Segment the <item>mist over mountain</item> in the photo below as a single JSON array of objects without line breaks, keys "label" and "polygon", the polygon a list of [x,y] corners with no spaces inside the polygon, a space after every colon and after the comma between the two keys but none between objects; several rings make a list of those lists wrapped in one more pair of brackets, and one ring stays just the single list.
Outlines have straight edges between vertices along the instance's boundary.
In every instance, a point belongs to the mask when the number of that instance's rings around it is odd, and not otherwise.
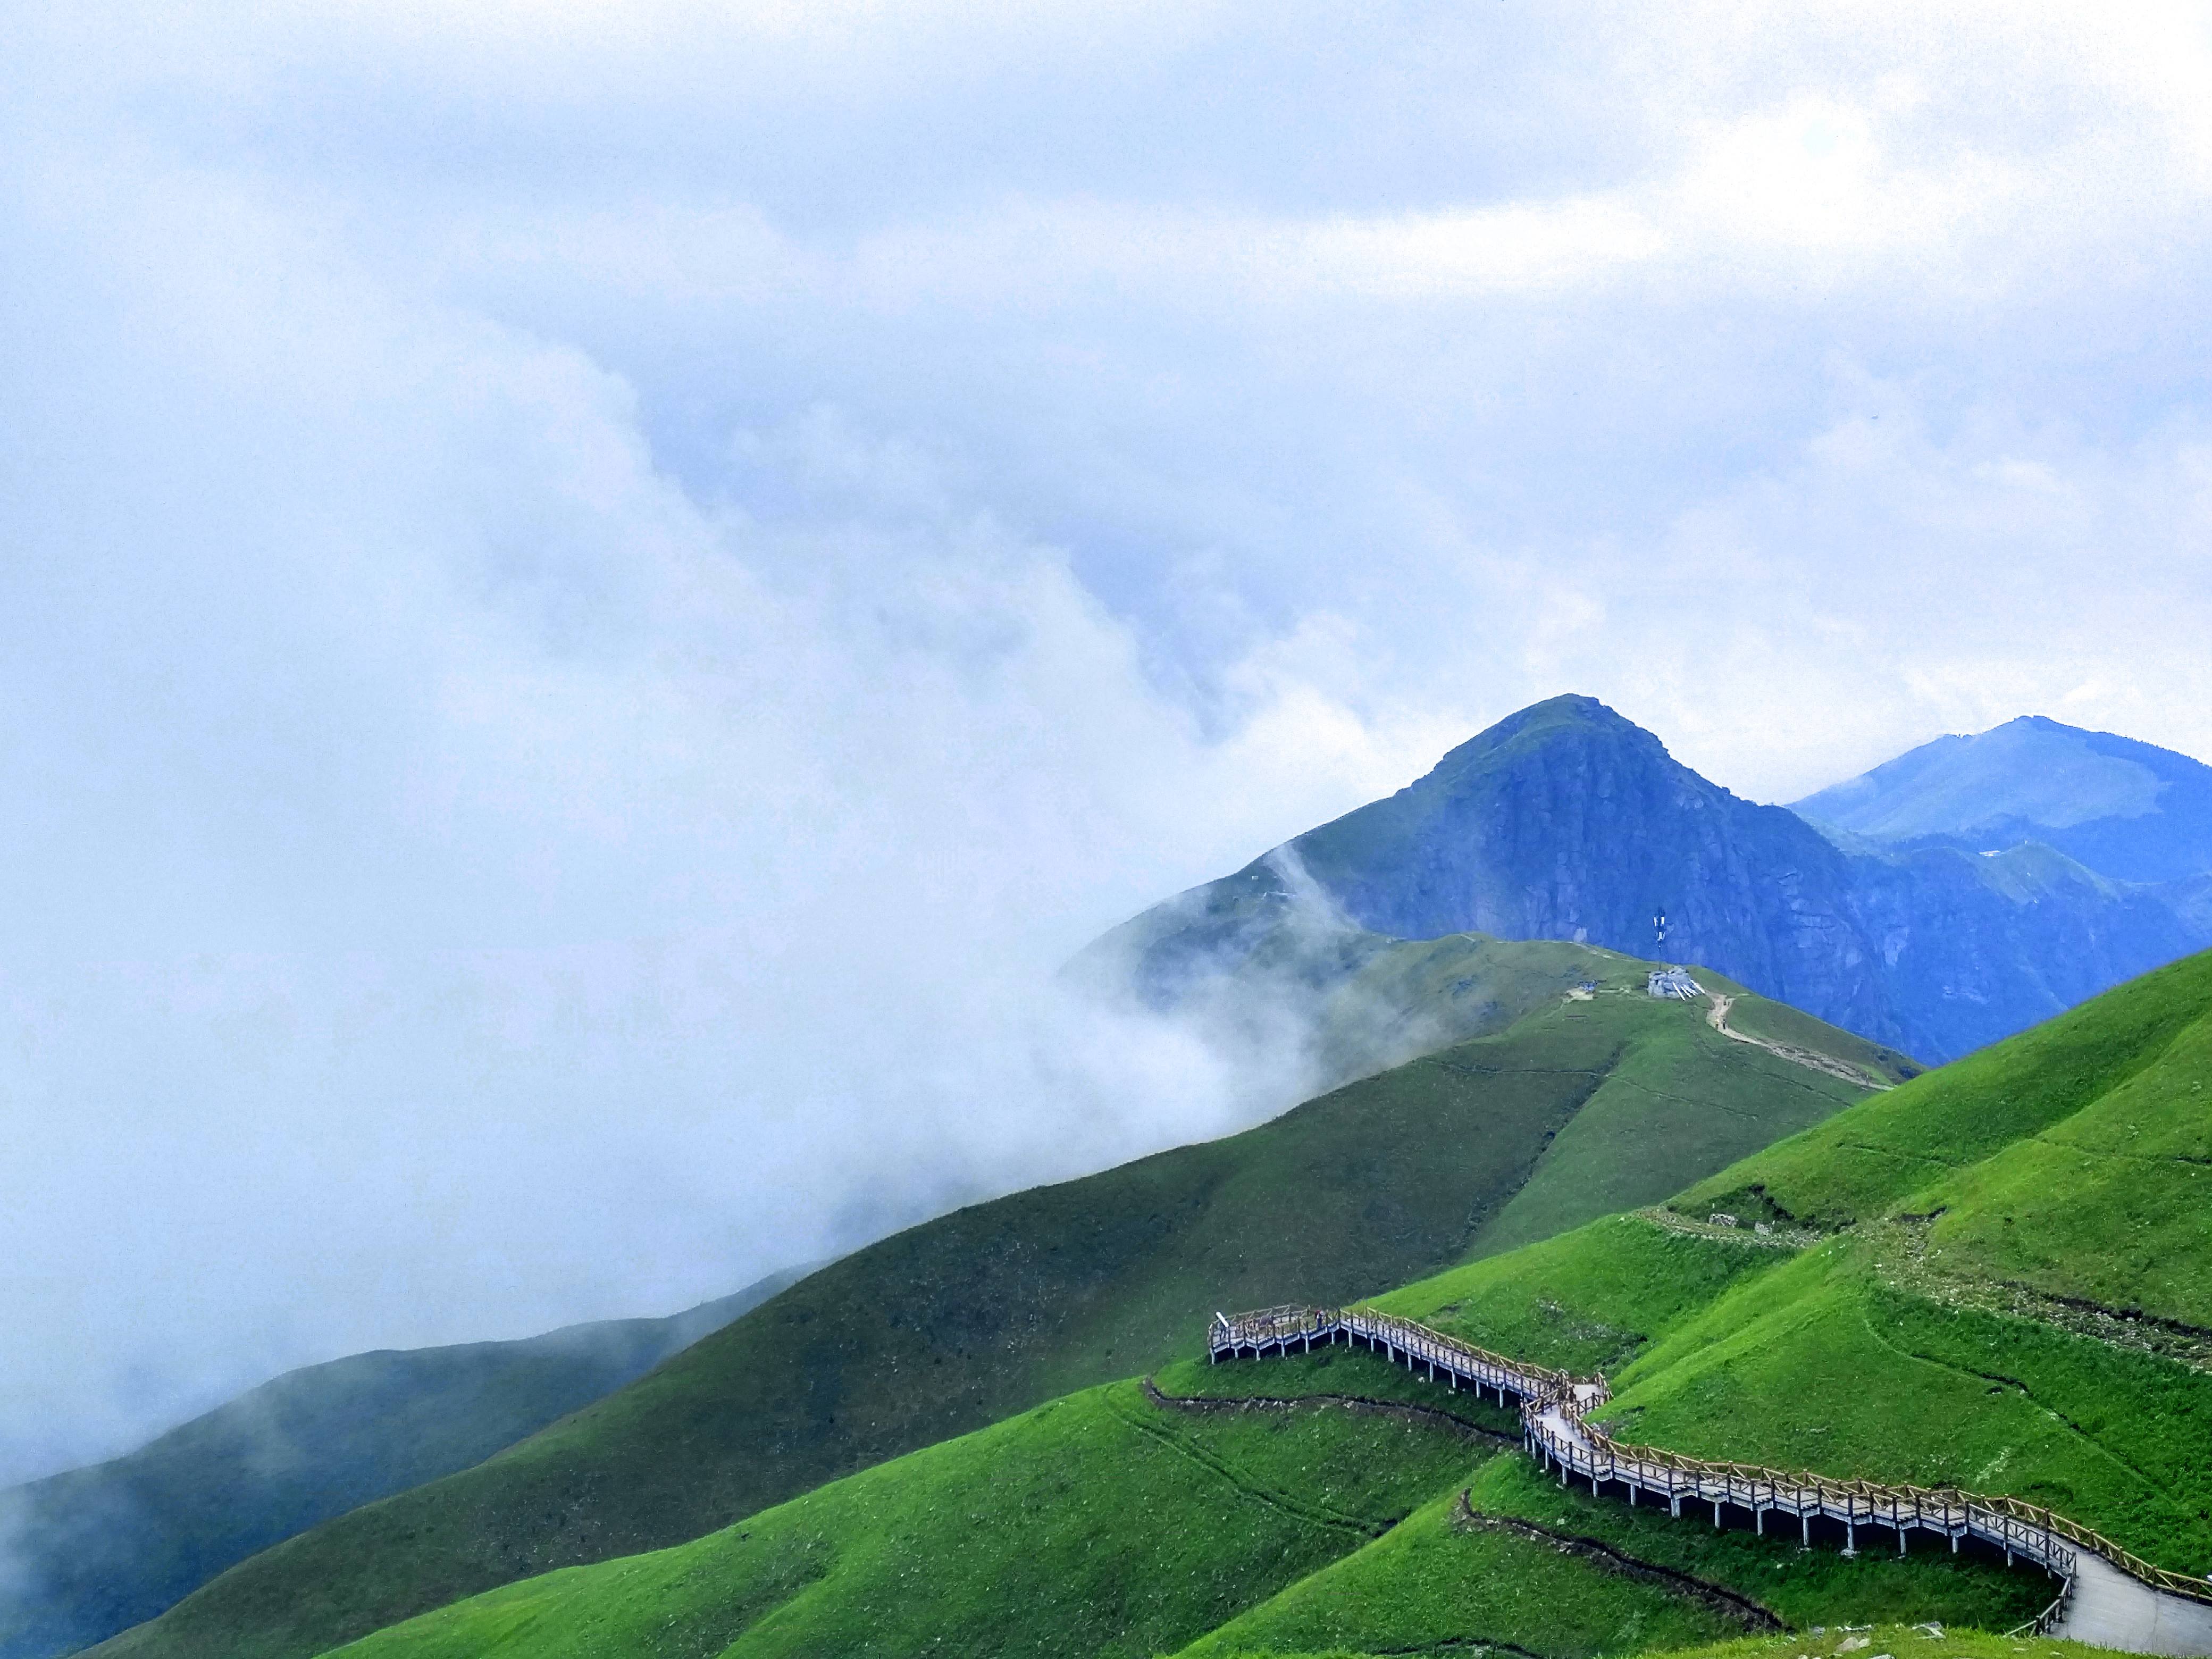
[{"label": "mist over mountain", "polygon": [[[1911,1075],[1911,1063],[1700,970],[1718,1001],[1688,1004],[1645,994],[1650,963],[1585,945],[1462,938],[1368,946],[1352,999],[1439,1002],[1466,1039],[1316,1098],[1256,1127],[949,1212],[827,1266],[626,1389],[474,1468],[342,1517],[231,1569],[156,1620],[95,1649],[103,1659],[305,1659],[471,1592],[565,1567],[678,1545],[834,1480],[1085,1388],[1182,1358],[1211,1310],[1317,1293],[1345,1298],[1645,1203]],[[963,1642],[857,1644],[817,1637],[784,1647],[786,1654],[969,1652]],[[594,1631],[580,1654],[720,1653],[722,1646],[616,1645]],[[562,1652],[560,1632],[532,1626],[516,1639],[531,1657]],[[1069,1536],[1055,1515],[1040,1519],[1040,1547]],[[1073,1642],[1042,1650],[1096,1653]]]},{"label": "mist over mountain", "polygon": [[1947,846],[1973,852],[2002,851],[2033,841],[2051,848],[2097,872],[2124,882],[2179,882],[2212,871],[2212,767],[2172,750],[2113,734],[2074,728],[2043,716],[2023,716],[1978,735],[1941,737],[1866,773],[1796,802],[1790,809],[1811,820],[1900,848]]},{"label": "mist over mountain", "polygon": [[[1273,951],[1292,916],[1310,933],[1317,913],[1346,927],[1408,939],[1472,931],[1513,939],[1569,939],[1709,964],[1767,995],[1931,1062],[1945,1061],[2010,1034],[2207,942],[2207,922],[2193,885],[2151,886],[2115,879],[2041,840],[2020,840],[1990,857],[1954,839],[1893,846],[1828,836],[1792,810],[1747,802],[1673,760],[1660,739],[1590,697],[1568,696],[1533,705],[1453,750],[1415,784],[1301,836],[1237,872],[1160,904],[1099,940],[1085,956],[1094,971],[1110,971],[1153,1005],[1179,1004]],[[2177,820],[2194,797],[2174,793]]]},{"label": "mist over mountain", "polygon": [[233,1564],[349,1510],[471,1465],[618,1388],[761,1304],[803,1274],[793,1268],[675,1316],[582,1323],[528,1339],[358,1354],[286,1373],[112,1461],[0,1490],[0,1659],[41,1659],[76,1650],[153,1617]]}]

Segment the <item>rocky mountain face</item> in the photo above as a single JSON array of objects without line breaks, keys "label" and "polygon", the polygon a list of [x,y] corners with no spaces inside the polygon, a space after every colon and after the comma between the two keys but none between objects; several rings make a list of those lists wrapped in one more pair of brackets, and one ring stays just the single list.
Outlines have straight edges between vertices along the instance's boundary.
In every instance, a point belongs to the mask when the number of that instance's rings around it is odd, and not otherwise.
[{"label": "rocky mountain face", "polygon": [[2184,755],[2119,736],[2072,727],[2041,716],[2026,716],[1978,735],[1942,737],[1856,778],[1794,804],[1792,810],[1809,819],[1895,847],[1949,846],[1977,853],[2039,842],[2107,878],[2143,883],[2179,882],[2212,872],[2212,768]]},{"label": "rocky mountain face", "polygon": [[1674,761],[1659,739],[1590,698],[1569,696],[1527,708],[1451,751],[1416,784],[1302,836],[1240,872],[1154,908],[1092,947],[1152,1001],[1164,1002],[1283,949],[1286,936],[1315,941],[1333,927],[1413,939],[1471,931],[1513,939],[1560,939],[1711,966],[1765,994],[1930,1062],[1949,1059],[2022,1029],[2128,977],[2210,942],[2202,896],[2111,880],[2042,844],[2025,843],[1992,857],[1951,846],[1839,846],[1792,811],[1745,801]]}]

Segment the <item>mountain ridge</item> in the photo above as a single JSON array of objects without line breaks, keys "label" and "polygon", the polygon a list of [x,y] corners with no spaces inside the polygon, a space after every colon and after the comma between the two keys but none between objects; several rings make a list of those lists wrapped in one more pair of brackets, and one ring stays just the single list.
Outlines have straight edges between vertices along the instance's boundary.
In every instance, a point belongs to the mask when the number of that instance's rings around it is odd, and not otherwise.
[{"label": "mountain ridge", "polygon": [[76,1650],[153,1617],[234,1564],[355,1507],[473,1464],[621,1386],[774,1295],[805,1270],[787,1270],[672,1316],[579,1323],[528,1339],[364,1352],[287,1371],[115,1458],[0,1490],[0,1547],[9,1571],[0,1578],[0,1659],[44,1659]]},{"label": "mountain ridge", "polygon": [[1289,908],[1282,872],[1293,868],[1352,927],[1406,939],[1469,930],[1506,939],[1578,939],[1644,957],[1664,952],[1703,963],[1778,1000],[1935,1063],[1972,1051],[2212,939],[2203,895],[2116,882],[2048,848],[2023,844],[1991,859],[1953,846],[1854,850],[1787,808],[1752,803],[1675,762],[1657,738],[1592,698],[1569,695],[1529,706],[1453,749],[1415,783],[1295,837],[1238,872],[1176,896],[1105,934],[1085,954],[1094,973],[1115,972],[1136,995],[1164,1006],[1237,968],[1281,932]]},{"label": "mountain ridge", "polygon": [[1976,852],[2000,851],[2035,840],[2113,879],[2156,884],[2185,881],[2212,870],[2212,769],[2185,754],[2116,734],[2075,727],[2041,715],[2025,715],[1978,734],[1942,736],[1869,770],[1792,804],[1791,809],[1810,820],[1898,848],[1948,846]]}]

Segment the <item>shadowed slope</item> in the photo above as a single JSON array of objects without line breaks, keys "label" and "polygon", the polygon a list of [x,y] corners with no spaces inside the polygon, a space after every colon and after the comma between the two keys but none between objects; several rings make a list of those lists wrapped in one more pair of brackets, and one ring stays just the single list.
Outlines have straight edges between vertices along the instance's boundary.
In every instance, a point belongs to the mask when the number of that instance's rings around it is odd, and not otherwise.
[{"label": "shadowed slope", "polygon": [[0,1537],[10,1569],[0,1585],[0,1659],[38,1659],[73,1651],[154,1616],[235,1562],[356,1506],[471,1465],[632,1380],[673,1353],[766,1300],[798,1276],[787,1272],[676,1316],[583,1324],[529,1340],[361,1354],[287,1373],[113,1461],[0,1492]]},{"label": "shadowed slope", "polygon": [[1718,969],[1773,998],[1931,1061],[1953,1058],[2046,1018],[2119,981],[2207,942],[2212,908],[2201,893],[2115,884],[2045,846],[2024,845],[1993,859],[1946,845],[1905,851],[1844,850],[1794,812],[1741,799],[1674,761],[1658,739],[1590,698],[1569,696],[1528,708],[1451,751],[1415,784],[1299,836],[1241,872],[1168,901],[1105,936],[1090,953],[1155,1000],[1170,1001],[1270,947],[1285,918],[1314,911],[1291,902],[1303,884],[1351,927],[1409,939],[1473,930],[1510,939],[1576,939],[1642,954],[1654,951],[1654,915],[1667,915],[1667,951]]},{"label": "shadowed slope", "polygon": [[2029,841],[2040,842],[2103,875],[2127,881],[2177,882],[2212,870],[2212,767],[2174,751],[2107,733],[2084,731],[2039,716],[2028,715],[1977,735],[1942,737],[1857,777],[1794,804],[1793,810],[1809,819],[1877,840],[1899,845],[1947,845],[1971,852],[2008,848]]}]

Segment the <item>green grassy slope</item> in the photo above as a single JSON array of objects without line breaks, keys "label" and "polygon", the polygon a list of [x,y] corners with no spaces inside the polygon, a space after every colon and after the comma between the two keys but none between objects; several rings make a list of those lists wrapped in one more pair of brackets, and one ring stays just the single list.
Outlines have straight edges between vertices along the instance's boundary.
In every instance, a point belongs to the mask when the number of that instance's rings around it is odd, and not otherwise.
[{"label": "green grassy slope", "polygon": [[1261,1643],[1325,1646],[1347,1636],[1386,1651],[1420,1653],[1505,1644],[1548,1655],[1576,1656],[1702,1643],[1741,1629],[1723,1616],[1661,1585],[1606,1574],[1540,1535],[1456,1527],[1449,1517],[1455,1499],[1444,1495],[1368,1549],[1332,1565],[1182,1650],[1193,1659],[1204,1659]]},{"label": "green grassy slope", "polygon": [[[1802,1254],[1686,1238],[1668,1248],[1733,1253],[1751,1265],[1707,1304],[1650,1341],[1615,1341],[1615,1432],[1695,1454],[2014,1493],[2054,1507],[2162,1564],[2202,1573],[2212,1553],[2212,1147],[2205,1099],[2212,1078],[2212,957],[2200,957],[2146,976],[2038,1030],[1873,1100],[1711,1179],[1674,1206],[1693,1217],[1717,1205],[1847,1228]],[[1573,1354],[1492,1281],[1500,1264],[1479,1263],[1384,1300],[1490,1345],[1588,1364],[1607,1343],[1595,1339]],[[1632,1224],[1607,1222],[1508,1261],[1558,1259],[1561,1304],[1633,1327],[1635,1310],[1582,1285],[1626,1253],[1596,1241]]]},{"label": "green grassy slope", "polygon": [[1173,1648],[1371,1539],[1495,1450],[1447,1427],[1328,1410],[1191,1415],[1152,1406],[1133,1382],[1079,1392],[1007,1422],[842,1480],[697,1541],[656,1553],[550,1574],[426,1615],[341,1650],[352,1659],[482,1659],[505,1654],[555,1659],[641,1655],[820,1656],[1148,1655]]},{"label": "green grassy slope", "polygon": [[2212,1139],[2205,1101],[2212,1069],[2212,958],[2197,957],[2160,971],[1966,1066],[1969,1082],[1938,1073],[1732,1169],[1682,1203],[1759,1200],[1778,1213],[1856,1222],[1753,1293],[1725,1299],[1623,1374],[1616,1410],[1642,1437],[1697,1452],[1728,1443],[1730,1455],[2014,1492],[2051,1505],[2162,1564],[2199,1573],[2212,1562]]},{"label": "green grassy slope", "polygon": [[1746,1214],[1784,1216],[1831,1229],[1877,1215],[1907,1195],[2057,1125],[2114,1091],[2137,1071],[2154,1066],[2184,1030],[2200,1023],[2212,998],[2212,953],[2185,958],[2022,1034],[1950,1066],[1697,1186],[1679,1206],[1687,1214],[1733,1206]]},{"label": "green grassy slope", "polygon": [[1376,1305],[1521,1359],[1585,1375],[1598,1371],[1615,1376],[1664,1335],[1695,1320],[1730,1291],[1762,1282],[1794,1257],[1783,1252],[1674,1232],[1638,1215],[1605,1217],[1566,1235],[1420,1281],[1376,1299]]},{"label": "green grassy slope", "polygon": [[[1506,1644],[1559,1659],[1684,1646],[1744,1632],[1760,1609],[1796,1629],[1819,1623],[1930,1620],[2009,1627],[2030,1619],[2051,1598],[2051,1585],[2037,1575],[2008,1572],[1987,1559],[1931,1553],[1901,1559],[1870,1550],[1849,1559],[1832,1549],[1806,1551],[1741,1532],[1725,1533],[1553,1484],[1524,1458],[1509,1455],[1486,1464],[1462,1489],[1433,1501],[1402,1526],[1226,1623],[1184,1650],[1189,1659],[1219,1659],[1248,1649],[1356,1646],[1403,1654]],[[1694,1593],[1697,1583],[1741,1598],[1739,1607]],[[1624,1561],[1646,1570],[1632,1577]]]},{"label": "green grassy slope", "polygon": [[1887,1624],[1860,1627],[1826,1629],[1811,1642],[1802,1635],[1776,1638],[1745,1638],[1671,1655],[1669,1659],[1778,1659],[1786,1649],[1792,1659],[1850,1659],[1850,1655],[1893,1656],[1893,1659],[2099,1659],[2112,1650],[2045,1637],[2014,1638],[1983,1631]]},{"label": "green grassy slope", "polygon": [[[1589,1002],[1565,1002],[1527,1018],[1521,1028],[1556,1033],[1564,1049],[1575,1042],[1577,1025],[1634,1029],[1643,1038],[1632,1056],[1613,1068],[1559,1133],[1527,1181],[1478,1232],[1474,1249],[1483,1255],[1547,1237],[1598,1214],[1656,1201],[1695,1178],[1691,1170],[1714,1168],[1794,1129],[1825,1120],[1868,1091],[1714,1032],[1705,1020],[1709,1004],[1654,1001],[1644,991],[1641,963],[1632,973],[1607,975],[1604,988]],[[1699,984],[1733,999],[1729,1024],[1787,1028],[1798,1045],[1846,1060],[1875,1080],[1888,1082],[1915,1068],[1901,1056],[1745,992],[1732,981],[1701,969]]]},{"label": "green grassy slope", "polygon": [[[1225,890],[1189,894],[1094,941],[1064,969],[1068,981],[1110,1005],[1128,1000],[1158,1012],[1171,1010],[1226,1058],[1244,1053],[1279,1060],[1286,1042],[1298,1045],[1317,1093],[1462,1042],[1498,1032],[1553,998],[1614,954],[1560,941],[1508,941],[1468,932],[1407,940],[1352,927],[1264,861]],[[1147,972],[1141,961],[1164,932],[1178,935],[1160,972]]]},{"label": "green grassy slope", "polygon": [[[377,1635],[359,1653],[437,1659],[497,1651],[499,1639],[563,1656],[640,1651],[656,1617],[735,1652],[1133,1653],[1183,1637],[1193,1659],[1243,1654],[1434,1652],[1502,1645],[1556,1659],[1706,1644],[1770,1620],[1800,1629],[1917,1621],[2004,1630],[2029,1618],[2053,1593],[2049,1580],[1973,1551],[1869,1549],[1856,1558],[1664,1515],[1552,1484],[1516,1454],[1454,1436],[1431,1415],[1385,1415],[1400,1401],[1485,1421],[1484,1409],[1361,1354],[1333,1351],[1291,1359],[1163,1367],[1165,1395],[1268,1398],[1243,1407],[1158,1404],[1124,1384],[868,1472],[772,1513],[872,1516],[866,1535],[817,1524],[816,1568],[743,1565],[764,1516],[681,1552],[539,1579]],[[1648,1212],[1604,1218],[1534,1245],[1468,1262],[1378,1298],[1380,1305],[1525,1358],[1613,1376],[1616,1431],[1690,1453],[2012,1493],[2051,1504],[2162,1564],[2201,1573],[2212,1553],[2212,1367],[2197,1341],[2212,1249],[2199,1193],[2212,1048],[2212,957],[2165,969],[1960,1069],[1918,1079],[1725,1170],[1674,1206],[1694,1217],[1717,1198],[1838,1229],[1802,1247]],[[1159,1487],[1123,1433],[1180,1441],[1226,1482],[1288,1505],[1302,1490],[1358,1519],[1326,1547],[1267,1547],[1194,1487]],[[1398,1484],[1340,1495],[1386,1473],[1362,1463],[1384,1425],[1405,1437]],[[1001,1522],[1024,1527],[1047,1583],[1001,1541]],[[1031,1455],[1068,1473],[1056,1498],[1038,1499]],[[954,1456],[980,1459],[940,1498],[930,1483]],[[2011,1659],[2061,1644],[2006,1643]],[[966,1494],[1004,1492],[1003,1515]],[[1790,1652],[1848,1650],[1800,1638]],[[1969,1636],[1945,1652],[1993,1650]],[[1782,1652],[1758,1641],[1722,1652]]]},{"label": "green grassy slope", "polygon": [[[1283,1362],[1169,1365],[1157,1377],[1161,1395],[1246,1408],[1200,1410],[1164,1403],[1128,1382],[1081,1392],[989,1429],[894,1460],[677,1548],[550,1574],[427,1613],[338,1650],[350,1659],[610,1659],[633,1655],[799,1655],[1131,1656],[1357,1639],[1384,1650],[1423,1651],[1500,1641],[1561,1658],[1710,1641],[1768,1624],[1764,1609],[1800,1624],[1905,1616],[2009,1626],[2030,1615],[2050,1594],[2041,1579],[1976,1558],[1807,1555],[1560,1491],[1512,1449],[1511,1414],[1439,1391],[1371,1355],[1338,1350]],[[1348,1401],[1406,1401],[1430,1408],[1401,1416],[1347,1408]],[[1645,1257],[1649,1286],[1662,1289],[1671,1252]]]},{"label": "green grassy slope", "polygon": [[[1841,1109],[1863,1091],[1711,1031],[1699,1006],[1656,1002],[1641,994],[1646,964],[1563,944],[1492,947],[1493,962],[1522,961],[1539,1008],[1506,1030],[1344,1088],[1248,1133],[962,1211],[891,1238],[823,1270],[642,1381],[477,1468],[362,1510],[233,1570],[162,1618],[104,1647],[106,1655],[302,1656],[461,1596],[546,1570],[675,1544],[866,1466],[999,1419],[1051,1397],[1188,1352],[1209,1310],[1302,1297],[1351,1297],[1416,1277],[1484,1249],[1622,1204],[1650,1203],[1744,1152]],[[1869,1044],[1833,1031],[1831,1051],[1856,1063],[1880,1063]],[[1606,987],[1591,1001],[1563,1003],[1559,994],[1589,976]]]},{"label": "green grassy slope", "polygon": [[636,1377],[665,1358],[763,1302],[799,1276],[787,1272],[680,1316],[583,1324],[527,1340],[360,1354],[289,1372],[110,1462],[0,1492],[0,1536],[9,1540],[6,1572],[0,1575],[0,1659],[37,1659],[74,1651],[156,1614],[234,1563],[352,1508],[471,1465]]},{"label": "green grassy slope", "polygon": [[[1830,1033],[1835,1029],[1793,1006],[1756,997],[1742,997],[1731,1008],[1728,1021],[1732,1029],[1765,1042],[1804,1047],[1820,1052],[1834,1052]],[[1892,1085],[1919,1075],[1925,1068],[1894,1050],[1869,1042],[1852,1059]],[[1699,982],[1726,994],[1730,984],[1707,970],[1698,970]]]},{"label": "green grassy slope", "polygon": [[[1832,1236],[1802,1251],[1620,1217],[1405,1288],[1380,1304],[1496,1349],[1614,1377],[1613,1431],[1692,1454],[2012,1493],[2055,1507],[2158,1562],[2193,1573],[2212,1565],[2212,957],[2155,972],[2033,1032],[1857,1107],[1709,1180],[1672,1206],[1694,1218],[1716,1207],[1828,1227]],[[1932,1619],[2008,1628],[2051,1593],[2047,1581],[2021,1574],[1996,1592],[1974,1563],[1922,1545],[1906,1559],[1870,1551],[1856,1560],[1678,1522],[1536,1480],[1527,1465],[1500,1460],[1470,1483],[1474,1510],[1535,1520],[1749,1592],[1791,1625]],[[1529,1606],[1515,1584],[1439,1571],[1449,1517],[1436,1510],[1200,1639],[1191,1654],[1436,1650],[1450,1644],[1510,1643],[1547,1655],[1666,1644],[1679,1638],[1659,1629],[1627,1633],[1613,1605],[1551,1590]],[[2064,1644],[2005,1643],[2010,1658]]]},{"label": "green grassy slope", "polygon": [[[1767,1637],[1746,1638],[1693,1648],[1667,1650],[1666,1659],[1849,1659],[1857,1654],[1867,1659],[2106,1659],[2112,1650],[2048,1638],[2015,1638],[1978,1630],[1887,1624],[1875,1624]],[[1242,1648],[1216,1656],[1214,1659],[1383,1659],[1383,1656],[1335,1647],[1323,1651]]]}]

